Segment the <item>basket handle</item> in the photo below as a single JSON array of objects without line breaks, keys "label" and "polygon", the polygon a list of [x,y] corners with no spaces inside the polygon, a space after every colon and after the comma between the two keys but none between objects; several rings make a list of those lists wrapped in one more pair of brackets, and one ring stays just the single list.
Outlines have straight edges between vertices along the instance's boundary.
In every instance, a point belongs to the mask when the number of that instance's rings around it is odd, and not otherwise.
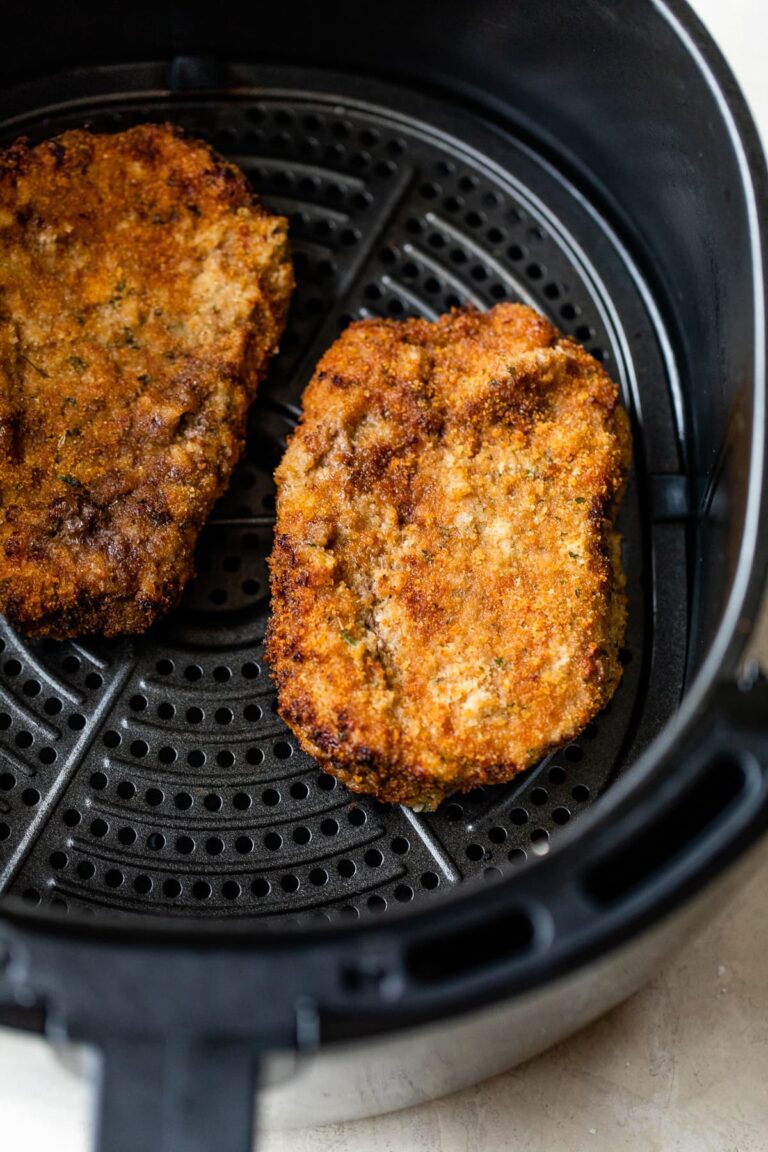
[{"label": "basket handle", "polygon": [[176,1037],[161,1041],[126,1040],[109,1044],[104,1048],[98,1088],[98,1108],[94,1152],[132,1152],[151,1148],[155,1152],[250,1152],[254,1148],[256,1060],[252,1050],[236,1042],[200,1042],[192,1038]]}]

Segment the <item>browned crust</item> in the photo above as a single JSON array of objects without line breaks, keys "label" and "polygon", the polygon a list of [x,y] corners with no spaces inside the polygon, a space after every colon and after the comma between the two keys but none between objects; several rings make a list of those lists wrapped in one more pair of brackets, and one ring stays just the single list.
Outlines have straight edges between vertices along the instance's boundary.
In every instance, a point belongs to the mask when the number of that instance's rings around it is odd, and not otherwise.
[{"label": "browned crust", "polygon": [[454,311],[435,322],[366,320],[352,325],[323,357],[304,395],[304,414],[276,474],[278,493],[276,540],[270,563],[273,604],[267,647],[282,714],[308,752],[354,791],[372,793],[383,800],[432,807],[451,791],[508,780],[552,748],[575,736],[611,696],[622,674],[618,656],[626,615],[618,535],[612,522],[630,457],[628,422],[614,384],[596,360],[531,310],[519,305],[500,305],[488,312]]},{"label": "browned crust", "polygon": [[143,125],[112,136],[73,131],[34,147],[21,140],[0,155],[0,609],[15,626],[33,635],[67,636],[94,631],[111,634],[144,630],[176,603],[191,574],[196,537],[242,450],[246,413],[282,331],[293,282],[285,219],[268,214],[240,171],[169,125]]}]

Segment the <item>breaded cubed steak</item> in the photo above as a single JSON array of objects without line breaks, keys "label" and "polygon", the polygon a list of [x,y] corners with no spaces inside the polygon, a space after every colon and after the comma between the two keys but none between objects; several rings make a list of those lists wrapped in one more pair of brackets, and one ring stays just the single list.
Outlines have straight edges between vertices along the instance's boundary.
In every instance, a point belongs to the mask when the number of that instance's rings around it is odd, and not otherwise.
[{"label": "breaded cubed steak", "polygon": [[146,124],[112,136],[73,131],[33,147],[21,140],[0,154],[0,609],[15,626],[33,635],[68,636],[96,631],[109,635],[143,630],[175,604],[192,572],[194,541],[242,451],[246,412],[282,332],[293,282],[285,220],[263,209],[243,174],[203,144],[170,127]]},{"label": "breaded cubed steak", "polygon": [[631,456],[628,423],[614,384],[593,357],[526,306],[502,304],[488,312],[454,311],[435,322],[370,320],[352,324],[324,356],[305,392],[303,418],[276,473],[278,492],[276,539],[271,561],[273,610],[267,654],[278,685],[280,711],[306,751],[352,789],[389,801],[432,808],[449,792],[507,780],[582,729],[613,693],[621,674],[618,652],[626,625],[619,538],[612,522]]}]

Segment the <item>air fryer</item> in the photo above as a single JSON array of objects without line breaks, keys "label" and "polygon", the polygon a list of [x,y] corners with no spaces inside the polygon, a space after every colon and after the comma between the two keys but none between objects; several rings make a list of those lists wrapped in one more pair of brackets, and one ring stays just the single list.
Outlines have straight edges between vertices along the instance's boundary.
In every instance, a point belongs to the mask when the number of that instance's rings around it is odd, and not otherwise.
[{"label": "air fryer", "polygon": [[[543,1049],[631,992],[753,864],[766,822],[767,691],[748,655],[765,574],[765,164],[748,111],[715,45],[681,0],[416,4],[155,4],[6,5],[0,95],[0,143],[43,139],[77,126],[110,133],[144,121],[173,121],[239,163],[268,206],[288,215],[298,284],[282,346],[251,414],[247,452],[199,541],[196,577],[178,610],[142,637],[31,642],[0,623],[0,1021],[48,1034],[97,1080],[101,1152],[151,1147],[168,1152],[240,1152],[251,1145],[255,1088],[265,1090],[267,1114],[285,1123],[317,1122],[402,1106],[470,1083]],[[630,609],[622,682],[613,700],[579,738],[510,783],[451,797],[429,815],[351,795],[304,754],[279,716],[263,649],[274,504],[273,476],[316,359],[353,317],[436,315],[468,301],[483,309],[501,300],[526,301],[587,347],[619,383],[633,425],[634,464],[621,517]]]}]

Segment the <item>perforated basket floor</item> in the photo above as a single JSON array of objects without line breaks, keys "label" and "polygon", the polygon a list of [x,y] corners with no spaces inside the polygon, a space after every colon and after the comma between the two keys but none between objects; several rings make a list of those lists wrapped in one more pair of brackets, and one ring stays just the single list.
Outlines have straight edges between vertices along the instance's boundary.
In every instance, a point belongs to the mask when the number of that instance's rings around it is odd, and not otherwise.
[{"label": "perforated basket floor", "polygon": [[[290,217],[298,287],[281,351],[253,411],[247,454],[200,540],[196,577],[178,611],[147,635],[115,642],[27,642],[0,622],[0,890],[65,909],[240,917],[358,917],[440,892],[471,876],[500,877],[531,855],[546,853],[558,830],[594,799],[649,740],[677,703],[682,679],[684,591],[674,573],[684,559],[682,527],[651,503],[653,476],[682,470],[662,339],[628,259],[597,217],[550,168],[510,138],[406,94],[353,81],[260,70],[258,88],[207,96],[152,91],[144,68],[119,71],[122,93],[89,98],[89,73],[69,79],[69,102],[34,108],[1,124],[3,144],[22,134],[38,140],[78,125],[111,132],[145,120],[174,120],[241,164],[267,203]],[[578,740],[511,784],[452,798],[428,817],[351,796],[301,752],[279,716],[261,647],[269,609],[265,559],[270,550],[274,507],[273,474],[316,359],[350,318],[373,314],[434,316],[467,300],[483,308],[502,299],[522,299],[543,311],[596,355],[621,383],[636,431],[635,472],[622,515],[630,609],[624,680],[614,700]]]}]

